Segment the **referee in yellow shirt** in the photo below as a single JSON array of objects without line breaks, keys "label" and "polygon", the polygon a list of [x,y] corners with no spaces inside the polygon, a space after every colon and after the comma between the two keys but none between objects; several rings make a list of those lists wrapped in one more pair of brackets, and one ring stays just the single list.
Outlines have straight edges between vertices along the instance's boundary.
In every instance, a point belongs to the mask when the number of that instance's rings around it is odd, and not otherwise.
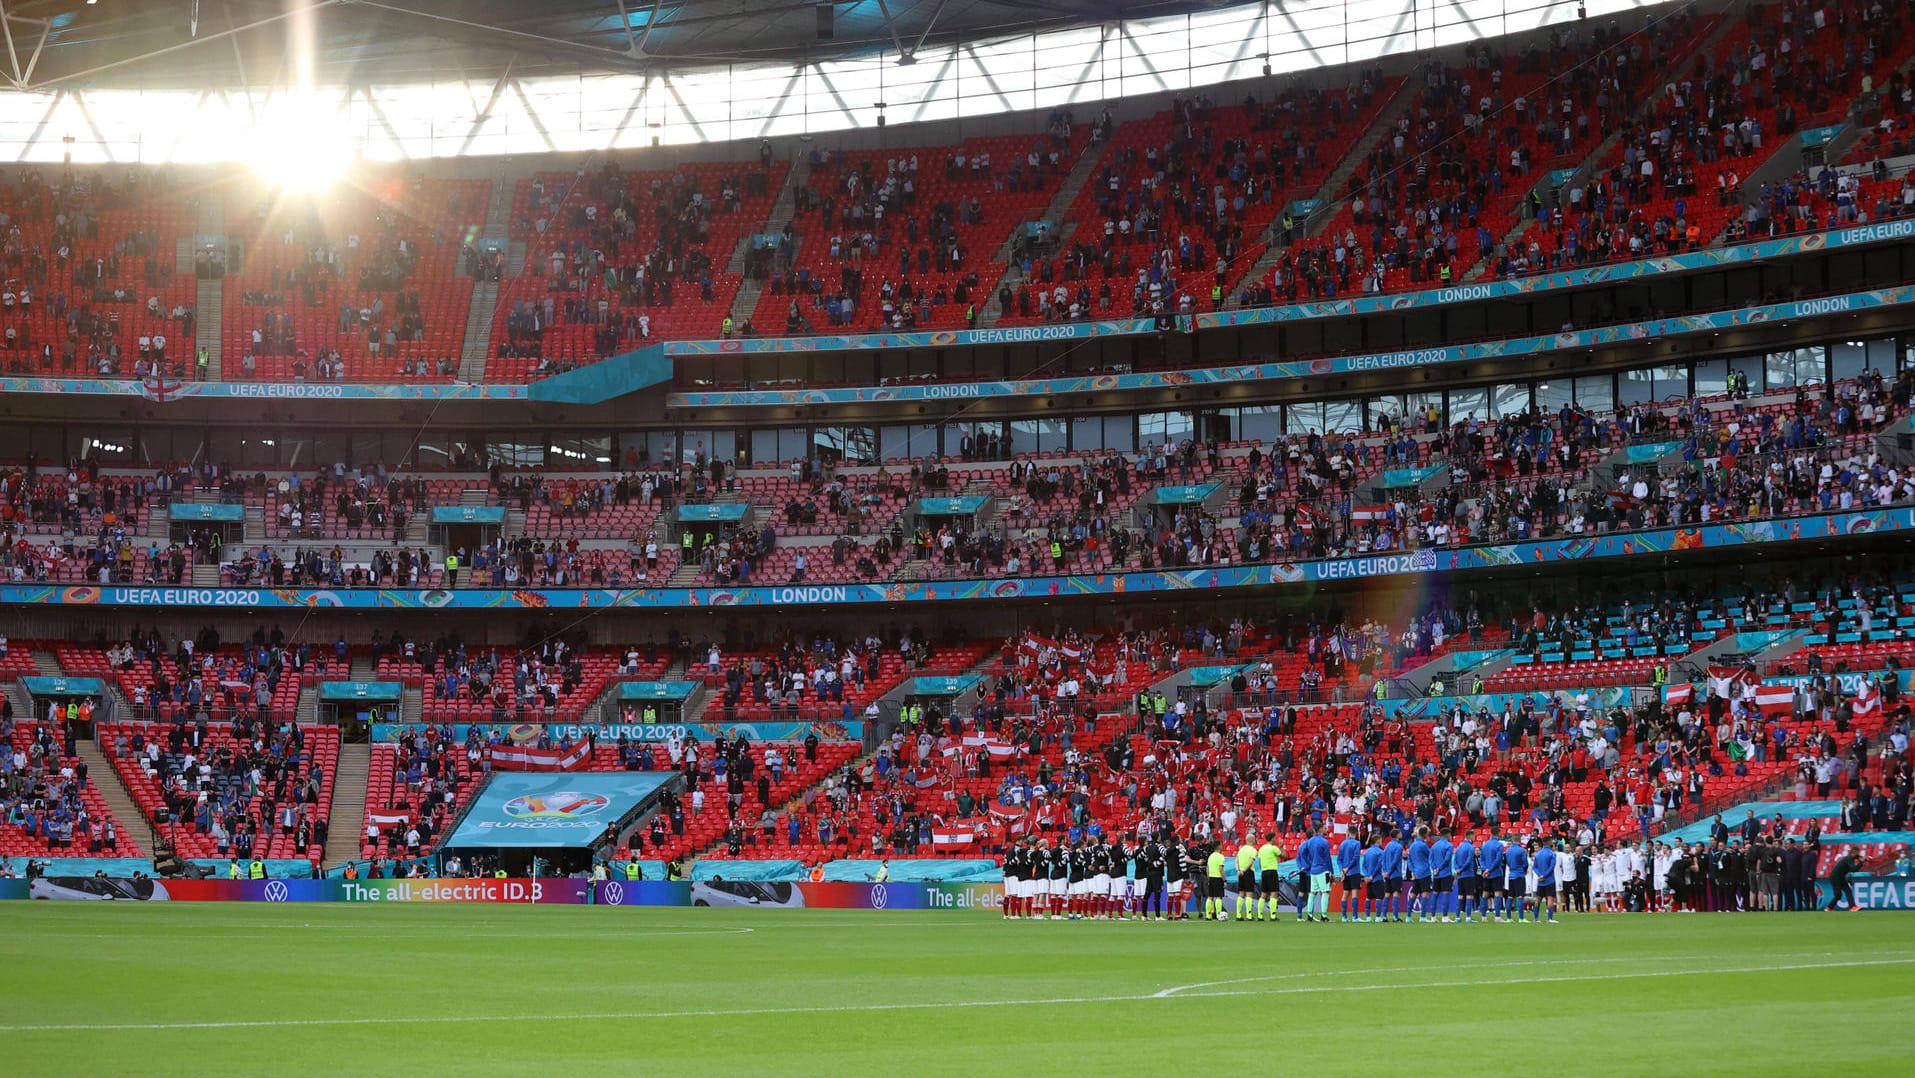
[{"label": "referee in yellow shirt", "polygon": [[1256,914],[1258,920],[1278,921],[1278,912],[1281,895],[1279,872],[1285,853],[1277,841],[1277,834],[1273,831],[1265,834],[1263,843],[1257,850],[1258,869],[1260,874]]},{"label": "referee in yellow shirt", "polygon": [[1252,842],[1254,832],[1247,832],[1245,839],[1236,852],[1237,886],[1235,905],[1235,916],[1240,920],[1248,919],[1255,910],[1257,848]]},{"label": "referee in yellow shirt", "polygon": [[1206,862],[1206,887],[1204,913],[1205,919],[1223,920],[1224,875],[1226,858],[1219,842],[1212,840]]}]

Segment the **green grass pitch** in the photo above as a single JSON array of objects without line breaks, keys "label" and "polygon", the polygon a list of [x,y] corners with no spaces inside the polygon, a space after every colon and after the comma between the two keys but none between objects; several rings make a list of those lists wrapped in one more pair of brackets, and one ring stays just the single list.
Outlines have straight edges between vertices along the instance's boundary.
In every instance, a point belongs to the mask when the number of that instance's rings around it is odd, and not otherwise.
[{"label": "green grass pitch", "polygon": [[1586,916],[1550,926],[1002,922],[993,915],[811,911],[210,904],[118,905],[8,902],[0,908],[0,1068],[10,1075],[339,1073],[343,1074],[554,1073],[779,1075],[1226,1074],[1714,1075],[1906,1073],[1915,985],[1915,919],[1889,914]]}]

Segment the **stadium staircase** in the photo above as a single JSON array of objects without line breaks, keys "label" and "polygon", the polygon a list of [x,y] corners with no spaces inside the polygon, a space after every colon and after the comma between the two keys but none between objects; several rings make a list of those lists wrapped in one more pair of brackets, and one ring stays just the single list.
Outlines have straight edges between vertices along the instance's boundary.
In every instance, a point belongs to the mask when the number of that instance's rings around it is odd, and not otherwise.
[{"label": "stadium staircase", "polygon": [[[1414,79],[1405,79],[1368,127],[1357,138],[1315,192],[1316,207],[1310,216],[1299,222],[1298,237],[1317,235],[1324,230],[1335,217],[1350,179],[1378,144],[1390,135],[1398,121],[1414,107],[1417,92]],[[1265,278],[1282,259],[1288,248],[1280,242],[1281,214],[1273,221],[1265,238],[1267,244],[1261,256],[1236,283],[1238,289]]]},{"label": "stadium staircase", "polygon": [[[483,382],[500,287],[499,281],[481,280],[474,283],[463,340],[458,378],[460,382],[474,384]],[[481,232],[481,236],[504,236],[508,234],[514,184],[500,180],[493,182],[486,216]],[[512,272],[514,261],[508,254],[508,272]]]},{"label": "stadium staircase", "polygon": [[87,766],[89,778],[110,811],[125,841],[150,852],[152,824],[140,809],[96,738],[76,742],[78,757]]},{"label": "stadium staircase", "polygon": [[348,742],[340,746],[328,816],[328,831],[323,863],[326,870],[360,856],[360,841],[365,823],[366,804],[369,779],[371,745],[364,742]]},{"label": "stadium staircase", "polygon": [[[223,280],[219,278],[197,280],[195,307],[196,331],[194,350],[181,357],[190,378],[195,369],[197,348],[204,348],[209,356],[205,379],[211,381],[223,381],[222,353],[223,313]],[[223,202],[217,194],[203,193],[199,205],[199,232],[209,235],[223,235],[226,231]],[[177,264],[191,267],[192,261]]]},{"label": "stadium staircase", "polygon": [[0,687],[6,698],[12,705],[16,720],[25,720],[32,717],[31,698],[23,685],[16,678]]},{"label": "stadium staircase", "polygon": [[[1046,208],[1043,219],[1060,223],[1054,249],[1061,252],[1067,247],[1077,228],[1077,222],[1071,219],[1071,210],[1080,192],[1106,158],[1114,138],[1085,149]],[[1022,273],[1015,248],[1017,231],[1021,230],[1022,222],[1017,222],[993,257],[1006,266],[1003,273],[987,292],[981,290],[977,301],[979,326],[996,325],[1002,312],[995,300],[1001,288],[1022,281]]]},{"label": "stadium staircase", "polygon": [[[739,276],[740,285],[728,313],[735,326],[740,326],[756,312],[766,281],[745,273],[755,233],[747,233],[741,236],[725,267],[725,273]],[[799,152],[795,155],[784,182],[759,231],[763,234],[779,233],[793,220],[797,212],[796,195],[807,183],[812,168],[808,153]],[[793,256],[802,247],[803,236],[793,235]]]},{"label": "stadium staircase", "polygon": [[[1877,84],[1874,94],[1859,95],[1851,101],[1844,128],[1823,147],[1823,161],[1832,164],[1844,161],[1858,142],[1871,133],[1873,123],[1881,118],[1879,100],[1884,99],[1891,86],[1898,88],[1915,74],[1915,54],[1910,54],[1888,78]],[[1851,168],[1873,160],[1872,155],[1848,163]],[[1895,167],[1895,162],[1890,162],[1893,173],[1902,173],[1906,168]]]},{"label": "stadium staircase", "polygon": [[295,722],[301,725],[316,725],[318,721],[317,711],[319,695],[317,685],[302,685],[295,711]]},{"label": "stadium staircase", "polygon": [[[1301,227],[1302,235],[1320,234],[1336,214],[1336,208],[1342,200],[1350,179],[1379,143],[1390,137],[1399,120],[1409,113],[1416,103],[1418,90],[1413,79],[1403,79],[1394,95],[1368,127],[1356,140],[1313,195],[1317,207]],[[1274,249],[1277,237],[1273,234],[1270,239]]]},{"label": "stadium staircase", "polygon": [[37,671],[40,676],[52,678],[61,678],[67,676],[65,669],[59,662],[56,655],[42,650],[33,650],[32,657]]},{"label": "stadium staircase", "polygon": [[[1778,185],[1804,171],[1804,163],[1801,131],[1789,135],[1780,147],[1742,179],[1742,198],[1740,205],[1746,207],[1766,185]],[[1718,234],[1708,246],[1719,246],[1721,238]],[[1850,124],[1848,129],[1853,130],[1854,125]]]},{"label": "stadium staircase", "polygon": [[498,281],[475,281],[468,311],[457,378],[460,383],[473,384],[483,382],[490,346],[491,330],[496,310],[499,291]]}]

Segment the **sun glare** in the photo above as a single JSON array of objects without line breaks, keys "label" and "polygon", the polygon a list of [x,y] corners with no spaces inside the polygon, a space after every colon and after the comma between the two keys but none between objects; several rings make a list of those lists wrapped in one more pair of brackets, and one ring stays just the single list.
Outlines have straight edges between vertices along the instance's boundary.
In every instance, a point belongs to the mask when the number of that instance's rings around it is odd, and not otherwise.
[{"label": "sun glare", "polygon": [[350,165],[353,150],[337,111],[315,101],[291,102],[272,110],[254,131],[249,156],[255,171],[269,182],[285,190],[304,192],[323,190],[338,180]]}]

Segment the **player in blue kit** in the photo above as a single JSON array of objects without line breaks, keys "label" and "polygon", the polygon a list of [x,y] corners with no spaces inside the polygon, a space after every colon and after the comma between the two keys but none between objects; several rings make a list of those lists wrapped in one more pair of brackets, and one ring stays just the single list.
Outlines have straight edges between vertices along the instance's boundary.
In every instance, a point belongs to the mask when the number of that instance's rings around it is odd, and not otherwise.
[{"label": "player in blue kit", "polygon": [[1376,922],[1381,921],[1386,883],[1383,867],[1383,853],[1380,837],[1373,835],[1369,846],[1363,849],[1359,859],[1360,872],[1364,882],[1364,896],[1359,901],[1359,914],[1355,920],[1363,922]]},{"label": "player in blue kit", "polygon": [[1432,906],[1434,917],[1426,916],[1425,920],[1438,919],[1446,923],[1451,921],[1455,901],[1454,886],[1453,847],[1447,835],[1439,832],[1429,846],[1429,858],[1432,868]]},{"label": "player in blue kit", "polygon": [[1393,832],[1383,846],[1386,902],[1384,911],[1391,921],[1400,923],[1403,919],[1404,863],[1404,847]]},{"label": "player in blue kit", "polygon": [[1460,909],[1460,920],[1468,924],[1477,908],[1479,884],[1477,856],[1473,843],[1459,834],[1452,851],[1452,867],[1456,882],[1457,901]]},{"label": "player in blue kit", "polygon": [[1537,882],[1534,894],[1536,905],[1536,918],[1540,921],[1547,911],[1547,922],[1554,924],[1557,899],[1557,876],[1559,855],[1550,845],[1544,843],[1533,853],[1532,866]]},{"label": "player in blue kit", "polygon": [[1428,913],[1428,907],[1432,899],[1432,851],[1427,838],[1428,826],[1418,826],[1406,852],[1406,862],[1411,891],[1410,919],[1428,922],[1431,918]]},{"label": "player in blue kit", "polygon": [[1362,877],[1360,871],[1361,846],[1353,835],[1347,835],[1337,847],[1335,859],[1335,871],[1342,875],[1342,894],[1340,902],[1341,921],[1351,921],[1353,908],[1360,908],[1362,899]]},{"label": "player in blue kit", "polygon": [[1335,861],[1328,840],[1325,836],[1326,825],[1319,824],[1312,835],[1300,845],[1297,858],[1299,871],[1305,878],[1299,890],[1298,922],[1302,922],[1307,918],[1319,923],[1328,923],[1329,882]]},{"label": "player in blue kit", "polygon": [[1521,842],[1511,842],[1505,847],[1504,854],[1506,877],[1504,887],[1509,899],[1512,921],[1521,923],[1526,904],[1527,877],[1530,868],[1528,852]]},{"label": "player in blue kit", "polygon": [[1504,911],[1502,892],[1505,869],[1502,841],[1491,834],[1478,848],[1478,889],[1481,902],[1482,921],[1487,922],[1493,913],[1500,921]]}]

